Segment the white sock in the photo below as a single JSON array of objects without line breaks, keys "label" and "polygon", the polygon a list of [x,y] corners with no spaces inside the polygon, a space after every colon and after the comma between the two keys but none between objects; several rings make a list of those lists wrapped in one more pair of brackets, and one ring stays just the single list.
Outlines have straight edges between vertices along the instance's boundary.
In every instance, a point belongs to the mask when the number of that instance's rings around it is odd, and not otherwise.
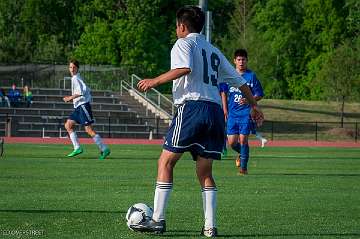
[{"label": "white sock", "polygon": [[260,133],[256,133],[255,137],[259,139],[260,140],[264,139],[263,138],[261,134]]},{"label": "white sock", "polygon": [[202,199],[203,205],[204,219],[206,215],[206,195],[204,191],[202,189]]},{"label": "white sock", "polygon": [[74,151],[75,150],[81,147],[80,146],[77,136],[77,135],[75,131],[71,132],[69,135],[71,140],[74,147]]},{"label": "white sock", "polygon": [[93,138],[94,141],[102,152],[108,147],[104,144],[103,143],[101,138],[97,133]]},{"label": "white sock", "polygon": [[156,185],[154,200],[154,210],[152,219],[155,221],[165,220],[165,211],[170,194],[172,190],[173,185],[172,183],[162,182],[157,182]]},{"label": "white sock", "polygon": [[203,203],[205,203],[205,221],[204,228],[207,229],[216,227],[216,214],[217,200],[216,202],[217,196],[217,188],[215,187],[206,187],[202,189],[204,196],[205,200],[203,200]]}]

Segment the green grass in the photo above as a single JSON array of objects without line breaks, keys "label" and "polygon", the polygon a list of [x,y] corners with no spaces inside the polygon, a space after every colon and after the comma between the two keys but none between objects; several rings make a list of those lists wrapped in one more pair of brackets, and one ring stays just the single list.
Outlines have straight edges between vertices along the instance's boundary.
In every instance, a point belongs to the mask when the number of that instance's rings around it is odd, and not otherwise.
[{"label": "green grass", "polygon": [[[266,98],[258,102],[262,108],[267,121],[286,121],[309,122],[341,122],[341,102],[330,102],[320,101],[286,100],[282,100],[266,99]],[[360,103],[345,103],[344,112],[344,122],[360,122]]]},{"label": "green grass", "polygon": [[[267,99],[265,95],[265,98],[258,102],[263,111],[265,115],[266,120],[269,121],[314,122],[341,122],[341,102],[331,101],[320,101],[298,100],[272,99]],[[356,102],[346,102],[344,106],[344,122],[360,122],[360,103]],[[166,95],[168,98],[172,99],[172,95]]]},{"label": "green grass", "polygon": [[[0,238],[160,238],[157,236],[145,235],[132,232],[126,227],[124,217],[129,206],[137,202],[144,202],[152,206],[156,172],[156,162],[162,146],[134,145],[112,145],[112,156],[106,161],[97,160],[97,148],[93,145],[84,145],[85,153],[73,160],[63,157],[72,150],[69,145],[49,145],[13,144],[5,146],[6,153],[0,160]],[[220,238],[360,238],[360,148],[283,148],[251,148],[251,157],[248,177],[237,176],[232,153],[223,161],[214,163],[214,173],[218,188],[218,225]],[[168,232],[162,237],[181,238],[197,238],[203,222],[200,188],[195,175],[194,163],[187,153],[179,162],[175,169],[174,186],[167,211]],[[27,235],[30,229],[42,235]],[[15,236],[17,230],[23,236]]]}]

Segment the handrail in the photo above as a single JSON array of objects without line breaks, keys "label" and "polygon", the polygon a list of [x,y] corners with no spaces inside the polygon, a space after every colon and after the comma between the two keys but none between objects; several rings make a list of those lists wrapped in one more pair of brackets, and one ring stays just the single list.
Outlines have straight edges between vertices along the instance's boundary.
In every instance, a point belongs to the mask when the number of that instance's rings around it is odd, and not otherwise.
[{"label": "handrail", "polygon": [[144,98],[144,99],[152,105],[159,110],[166,113],[170,119],[173,117],[174,113],[175,107],[172,101],[157,90],[152,88],[146,92],[141,92],[137,90],[137,84],[141,79],[140,77],[132,73],[131,78],[131,82],[122,81],[121,84],[121,91],[123,87],[127,90],[131,89],[132,90],[137,94]]}]

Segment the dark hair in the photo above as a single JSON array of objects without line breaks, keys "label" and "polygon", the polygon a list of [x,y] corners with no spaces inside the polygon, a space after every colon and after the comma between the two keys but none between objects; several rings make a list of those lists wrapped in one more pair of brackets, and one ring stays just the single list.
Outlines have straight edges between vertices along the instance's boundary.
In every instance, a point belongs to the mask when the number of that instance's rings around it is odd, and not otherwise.
[{"label": "dark hair", "polygon": [[190,32],[193,32],[200,33],[204,25],[205,21],[205,17],[204,13],[199,7],[195,6],[184,6],[178,10],[176,14],[176,18],[177,22],[186,25],[186,26]]},{"label": "dark hair", "polygon": [[75,59],[71,59],[70,62],[71,63],[73,63],[78,69],[80,65],[79,63],[80,62]]},{"label": "dark hair", "polygon": [[247,53],[248,52],[244,49],[237,49],[234,54],[234,59],[240,56],[241,57],[245,57],[246,59],[248,58]]}]

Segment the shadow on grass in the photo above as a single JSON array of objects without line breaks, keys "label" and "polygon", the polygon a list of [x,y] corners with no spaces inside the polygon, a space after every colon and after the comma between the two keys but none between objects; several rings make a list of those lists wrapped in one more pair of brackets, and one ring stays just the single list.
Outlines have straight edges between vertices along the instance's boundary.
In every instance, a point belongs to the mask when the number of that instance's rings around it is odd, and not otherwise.
[{"label": "shadow on grass", "polygon": [[319,176],[336,177],[356,177],[360,176],[360,173],[356,174],[352,173],[353,174],[338,174],[334,173],[330,174],[322,173],[324,174],[308,173],[265,173],[261,174],[253,174],[251,175],[258,176]]},{"label": "shadow on grass", "polygon": [[[292,233],[278,234],[220,234],[219,233],[218,238],[255,238],[253,237],[260,238],[274,238],[274,237],[278,238],[305,237],[329,237],[327,236],[336,237],[355,237],[360,236],[360,233],[323,233],[319,232],[321,233],[298,233],[290,234]],[[193,237],[200,236],[200,231],[180,230],[171,230],[167,232],[170,233],[175,233],[170,235],[166,233],[161,236],[162,237]]]},{"label": "shadow on grass", "polygon": [[126,214],[126,211],[116,211],[96,210],[71,210],[47,209],[0,209],[0,214],[1,212],[16,213],[36,213],[40,214],[42,213],[46,214],[51,213],[86,213],[105,214],[117,214],[121,213]]},{"label": "shadow on grass", "polygon": [[[340,112],[328,111],[313,110],[296,108],[294,107],[277,106],[271,105],[263,105],[260,107],[265,108],[274,109],[278,109],[288,111],[296,112],[311,113],[316,113],[325,115],[336,116],[340,116]],[[356,118],[360,117],[360,113],[346,113],[345,111],[344,116],[345,117],[349,117]]]}]

